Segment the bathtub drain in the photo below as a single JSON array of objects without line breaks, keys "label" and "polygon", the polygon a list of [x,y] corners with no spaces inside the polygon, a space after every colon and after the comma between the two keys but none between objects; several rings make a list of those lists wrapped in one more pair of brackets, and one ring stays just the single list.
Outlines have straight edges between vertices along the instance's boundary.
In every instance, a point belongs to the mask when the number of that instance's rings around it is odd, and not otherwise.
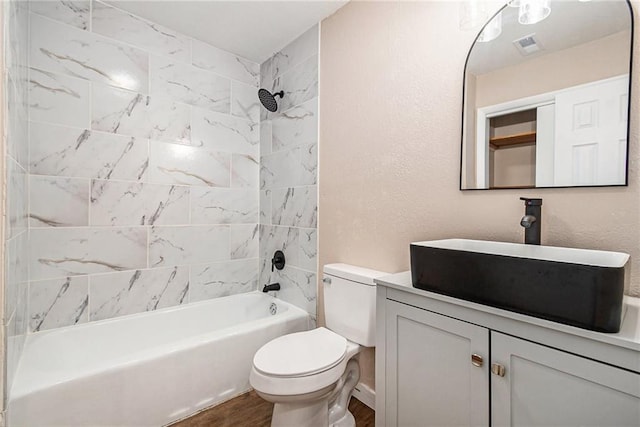
[{"label": "bathtub drain", "polygon": [[271,303],[269,309],[271,315],[275,315],[277,312],[277,305],[275,303]]}]

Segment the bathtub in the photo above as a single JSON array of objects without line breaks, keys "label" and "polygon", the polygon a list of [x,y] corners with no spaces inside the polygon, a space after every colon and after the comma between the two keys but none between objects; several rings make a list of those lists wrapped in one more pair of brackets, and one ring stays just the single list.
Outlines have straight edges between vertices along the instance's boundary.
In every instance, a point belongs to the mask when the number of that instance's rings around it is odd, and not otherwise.
[{"label": "bathtub", "polygon": [[[280,335],[310,329],[310,318],[307,313],[296,307],[258,292],[254,292],[87,324],[41,332],[28,336],[11,392],[8,413],[9,426],[162,426],[229,399],[250,389],[249,378],[253,355],[263,344]],[[277,304],[277,314],[271,315],[271,304]]]}]

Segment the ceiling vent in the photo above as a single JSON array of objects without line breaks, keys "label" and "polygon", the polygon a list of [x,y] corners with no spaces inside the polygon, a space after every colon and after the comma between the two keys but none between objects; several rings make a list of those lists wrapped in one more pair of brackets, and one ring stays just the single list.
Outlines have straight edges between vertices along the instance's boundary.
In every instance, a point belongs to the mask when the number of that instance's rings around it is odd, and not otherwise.
[{"label": "ceiling vent", "polygon": [[544,49],[544,48],[537,38],[536,34],[532,33],[512,42],[523,56],[527,56]]}]

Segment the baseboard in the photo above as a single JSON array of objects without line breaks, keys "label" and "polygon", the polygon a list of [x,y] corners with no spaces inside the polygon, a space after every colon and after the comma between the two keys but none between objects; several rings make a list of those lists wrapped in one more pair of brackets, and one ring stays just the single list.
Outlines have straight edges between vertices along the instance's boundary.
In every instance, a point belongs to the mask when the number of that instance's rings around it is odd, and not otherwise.
[{"label": "baseboard", "polygon": [[353,397],[354,397],[375,411],[375,392],[372,388],[367,385],[359,383],[355,387],[353,393]]}]

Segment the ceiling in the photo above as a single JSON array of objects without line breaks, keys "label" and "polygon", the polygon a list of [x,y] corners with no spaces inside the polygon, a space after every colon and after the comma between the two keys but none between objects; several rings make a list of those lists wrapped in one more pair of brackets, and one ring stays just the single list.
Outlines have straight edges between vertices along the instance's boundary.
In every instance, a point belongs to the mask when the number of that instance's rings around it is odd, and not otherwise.
[{"label": "ceiling", "polygon": [[[498,38],[489,42],[474,44],[468,60],[467,71],[478,75],[526,61],[533,58],[562,50],[608,36],[631,28],[631,20],[630,11],[626,1],[591,1],[585,2],[552,0],[551,5],[551,13],[545,20],[533,25],[523,25],[518,23],[518,9],[510,7],[504,9],[502,15],[502,32]],[[522,56],[512,42],[533,32],[545,49],[528,56]]]},{"label": "ceiling", "polygon": [[273,1],[269,0],[253,1],[235,0],[231,1],[211,0],[206,1],[180,0],[106,0],[106,2],[137,15],[253,61],[261,63],[315,24],[334,13],[348,2],[348,0],[323,0]]}]

